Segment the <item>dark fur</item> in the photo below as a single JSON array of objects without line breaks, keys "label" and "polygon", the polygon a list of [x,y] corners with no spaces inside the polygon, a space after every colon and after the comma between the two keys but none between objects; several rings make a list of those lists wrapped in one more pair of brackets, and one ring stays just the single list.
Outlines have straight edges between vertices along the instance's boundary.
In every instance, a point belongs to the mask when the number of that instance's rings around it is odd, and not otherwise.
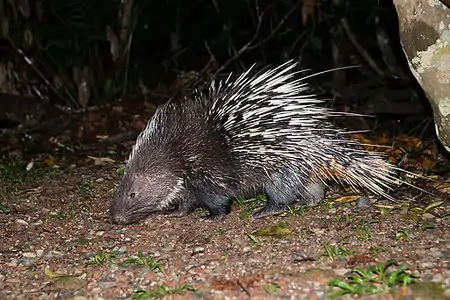
[{"label": "dark fur", "polygon": [[[286,209],[286,204],[294,204],[298,198],[307,203],[316,203],[321,200],[324,194],[324,187],[322,183],[310,182],[297,174],[303,174],[293,162],[274,162],[279,166],[274,170],[271,162],[266,164],[271,170],[263,169],[264,163],[257,167],[243,157],[233,157],[230,143],[232,138],[227,137],[225,132],[212,131],[212,124],[205,124],[205,113],[208,103],[203,102],[199,105],[198,99],[178,104],[167,104],[159,113],[163,118],[158,131],[145,141],[134,160],[128,165],[116,195],[110,206],[110,212],[113,222],[120,224],[130,224],[138,221],[155,212],[175,209],[175,213],[182,215],[189,213],[198,208],[203,208],[209,211],[208,219],[220,219],[230,212],[233,198],[254,196],[263,193],[267,195],[267,206],[255,214],[259,216]],[[182,181],[182,188],[170,205],[158,209],[158,205],[177,183],[178,179]],[[274,160],[268,156],[261,155],[260,160]],[[134,198],[129,197],[134,192]]]}]

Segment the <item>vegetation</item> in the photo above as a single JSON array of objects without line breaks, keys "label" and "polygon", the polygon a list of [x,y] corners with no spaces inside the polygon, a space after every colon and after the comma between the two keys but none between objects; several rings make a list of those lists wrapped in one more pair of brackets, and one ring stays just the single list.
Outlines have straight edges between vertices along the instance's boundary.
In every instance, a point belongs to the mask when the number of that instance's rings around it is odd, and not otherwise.
[{"label": "vegetation", "polygon": [[[347,59],[358,52],[358,48],[347,48],[348,35],[355,36],[372,34],[373,38],[363,39],[369,48],[376,46],[376,37],[374,31],[380,21],[384,23],[392,20],[389,6],[379,3],[355,1],[313,3],[302,7],[301,2],[291,1],[164,1],[91,1],[85,0],[39,2],[27,1],[2,1],[0,17],[4,20],[0,33],[5,60],[0,63],[0,68],[7,71],[6,84],[0,88],[3,92],[22,95],[36,91],[49,96],[50,102],[76,108],[105,103],[131,94],[136,95],[147,94],[150,87],[176,77],[191,78],[187,70],[199,71],[188,84],[187,88],[199,81],[199,77],[215,74],[225,69],[244,69],[256,61],[266,64],[285,61],[286,57],[299,58],[305,68],[323,69],[332,63],[332,55],[323,55],[332,47],[342,47],[339,52],[347,55]],[[331,39],[341,42],[331,44]],[[13,77],[13,70],[20,76]]]},{"label": "vegetation", "polygon": [[117,252],[114,251],[110,253],[106,253],[102,250],[104,249],[99,249],[95,255],[85,264],[88,266],[103,266],[106,264],[111,264],[117,257]]},{"label": "vegetation", "polygon": [[93,195],[93,186],[92,182],[84,182],[75,186],[77,194],[79,197],[86,200],[92,197]]},{"label": "vegetation", "polygon": [[152,257],[148,257],[144,256],[142,252],[138,252],[137,256],[135,257],[131,257],[127,258],[119,264],[119,266],[126,267],[130,265],[134,265],[138,267],[140,267],[144,266],[152,270],[162,271],[162,267],[159,261],[156,259]]},{"label": "vegetation", "polygon": [[337,259],[343,259],[347,257],[348,256],[352,255],[352,251],[342,246],[332,246],[328,244],[326,244],[323,246],[326,252],[320,255],[319,256],[319,260],[322,258],[326,258],[330,260],[330,261],[334,261]]},{"label": "vegetation", "polygon": [[339,289],[332,294],[332,299],[335,299],[343,295],[361,295],[381,293],[398,286],[405,286],[413,283],[419,276],[413,273],[407,272],[409,266],[402,265],[398,265],[396,261],[391,260],[384,264],[379,262],[376,266],[371,266],[365,269],[357,268],[343,280],[339,279],[332,280],[328,285]]}]

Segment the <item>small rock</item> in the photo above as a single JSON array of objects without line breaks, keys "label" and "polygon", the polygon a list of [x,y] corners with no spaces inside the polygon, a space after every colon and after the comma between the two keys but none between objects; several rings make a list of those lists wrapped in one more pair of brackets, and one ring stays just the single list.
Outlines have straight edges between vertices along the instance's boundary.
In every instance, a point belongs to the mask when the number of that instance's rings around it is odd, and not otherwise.
[{"label": "small rock", "polygon": [[30,224],[26,221],[21,219],[16,219],[16,223],[20,225],[28,226]]},{"label": "small rock", "polygon": [[435,216],[429,213],[424,213],[422,216],[423,218],[428,219],[434,219],[435,217]]},{"label": "small rock", "polygon": [[39,300],[47,300],[51,299],[49,295],[47,294],[43,294],[39,296],[38,299]]},{"label": "small rock", "polygon": [[30,258],[34,258],[38,255],[36,253],[32,252],[25,252],[24,254],[23,252],[23,257]]},{"label": "small rock", "polygon": [[39,220],[37,221],[33,223],[32,222],[32,226],[40,226],[44,223],[43,222],[42,220]]},{"label": "small rock", "polygon": [[118,253],[119,254],[125,254],[127,251],[127,247],[125,246],[120,247],[117,251]]},{"label": "small rock", "polygon": [[196,254],[203,253],[205,249],[204,247],[196,247],[193,252],[192,254]]},{"label": "small rock", "polygon": [[12,260],[6,264],[7,266],[12,267],[16,267],[18,265],[18,261],[15,259]]},{"label": "small rock", "polygon": [[344,276],[346,274],[350,271],[350,269],[342,268],[336,268],[338,269],[334,269],[334,271],[336,274],[336,275],[340,276]]},{"label": "small rock", "polygon": [[112,282],[106,281],[108,282],[104,281],[106,282],[98,282],[99,287],[103,290],[109,289],[116,286],[117,285],[116,282]]},{"label": "small rock", "polygon": [[371,207],[371,202],[369,198],[365,196],[360,196],[356,201],[357,206],[357,210],[363,210],[367,209]]}]

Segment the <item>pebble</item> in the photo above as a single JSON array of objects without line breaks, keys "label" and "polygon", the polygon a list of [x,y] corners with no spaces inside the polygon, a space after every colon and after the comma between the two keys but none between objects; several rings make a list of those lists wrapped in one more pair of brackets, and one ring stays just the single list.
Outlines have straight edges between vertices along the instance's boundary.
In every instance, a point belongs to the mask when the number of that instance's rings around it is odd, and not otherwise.
[{"label": "pebble", "polygon": [[350,270],[351,269],[343,268],[336,268],[338,269],[334,269],[335,274],[339,276],[343,276],[349,272]]},{"label": "pebble", "polygon": [[199,254],[204,252],[205,248],[203,247],[196,247],[193,252],[192,254]]},{"label": "pebble", "polygon": [[39,296],[38,299],[39,300],[49,300],[50,298],[51,297],[47,294],[43,294]]},{"label": "pebble", "polygon": [[357,206],[357,210],[363,210],[367,209],[371,207],[371,202],[369,198],[365,196],[360,196],[356,201]]},{"label": "pebble", "polygon": [[103,290],[109,289],[116,286],[117,285],[116,282],[104,281],[102,282],[98,282],[99,287]]},{"label": "pebble", "polygon": [[32,252],[26,252],[21,256],[28,258],[34,258],[38,255],[36,253]]},{"label": "pebble", "polygon": [[28,226],[30,224],[26,221],[21,219],[16,219],[16,223],[20,225]]}]

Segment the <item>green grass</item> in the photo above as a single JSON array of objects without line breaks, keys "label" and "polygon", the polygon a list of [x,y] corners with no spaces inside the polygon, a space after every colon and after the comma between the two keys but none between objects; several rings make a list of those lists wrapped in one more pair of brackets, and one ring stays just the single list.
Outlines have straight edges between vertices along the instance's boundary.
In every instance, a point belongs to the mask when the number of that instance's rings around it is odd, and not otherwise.
[{"label": "green grass", "polygon": [[272,282],[272,283],[267,284],[263,286],[264,290],[269,294],[275,294],[281,289],[281,285],[280,284],[276,282]]},{"label": "green grass", "polygon": [[146,289],[139,289],[135,291],[132,297],[132,299],[138,300],[145,299],[163,298],[172,294],[185,295],[186,291],[190,291],[194,292],[198,289],[192,286],[187,284],[183,284],[181,287],[177,286],[173,287],[171,287],[164,285],[159,285],[152,289],[144,290]]},{"label": "green grass", "polygon": [[[252,214],[262,207],[266,205],[267,201],[266,195],[261,194],[254,197],[246,200],[242,199],[238,199],[233,203],[242,209],[239,214],[239,218],[247,218],[252,216]],[[287,207],[286,211],[282,211],[274,214],[277,215],[283,213],[288,213],[292,215],[296,215],[300,216],[304,214],[309,208],[308,206],[304,205],[297,206],[295,205],[286,205]]]},{"label": "green grass", "polygon": [[395,240],[397,241],[409,238],[412,235],[408,232],[410,231],[404,230],[400,230],[396,232],[395,236]]},{"label": "green grass", "polygon": [[85,264],[88,266],[103,266],[106,264],[111,264],[117,257],[117,253],[118,252],[114,251],[110,253],[106,253],[101,249],[97,251],[97,253]]},{"label": "green grass", "polygon": [[253,198],[245,200],[243,199],[238,199],[233,203],[242,209],[241,210],[239,214],[240,219],[241,218],[247,218],[251,217],[254,212],[258,209],[266,204],[266,195],[265,197],[264,193]]},{"label": "green grass", "polygon": [[49,175],[55,173],[55,169],[48,167],[34,167],[27,171],[27,165],[25,164],[10,162],[6,163],[0,163],[0,180],[13,185],[28,185],[34,183],[38,179],[44,176]]},{"label": "green grass", "polygon": [[419,276],[415,274],[408,272],[408,266],[399,264],[392,260],[384,264],[379,262],[376,266],[371,266],[365,269],[357,268],[343,280],[339,279],[332,280],[328,285],[331,287],[339,289],[330,295],[332,300],[344,295],[364,295],[381,293],[399,286],[405,286],[413,283]]},{"label": "green grass", "polygon": [[8,214],[9,212],[9,211],[6,205],[0,204],[0,209],[4,214]]},{"label": "green grass", "polygon": [[[162,271],[162,266],[160,262],[156,259],[152,257],[144,255],[142,252],[138,252],[136,256],[126,258],[121,262],[117,264],[120,267],[136,266],[137,267],[146,267],[154,271]],[[109,264],[115,263],[115,260],[118,259],[119,254],[115,251],[108,253],[104,252],[103,249],[99,249],[95,255],[85,264],[88,266],[103,266]]]},{"label": "green grass", "polygon": [[119,266],[124,267],[126,267],[130,265],[134,265],[138,267],[140,267],[144,266],[152,270],[160,271],[161,272],[162,271],[162,267],[159,261],[156,259],[152,257],[148,257],[144,256],[142,252],[138,252],[137,256],[135,257],[131,257],[127,258],[119,264]]},{"label": "green grass", "polygon": [[51,175],[57,172],[55,169],[48,167],[34,167],[27,171],[27,165],[13,162],[8,162],[6,163],[0,163],[0,210],[4,213],[8,213],[9,211],[7,203],[10,200],[22,195],[27,191],[30,190],[30,186],[42,177]]},{"label": "green grass", "polygon": [[77,195],[81,198],[86,200],[91,198],[93,195],[93,186],[92,182],[82,182],[75,186]]},{"label": "green grass", "polygon": [[292,205],[288,205],[288,210],[289,214],[298,216],[302,216],[310,207],[306,205],[297,205],[299,206]]},{"label": "green grass", "polygon": [[76,212],[73,210],[72,210],[68,213],[66,213],[62,212],[58,213],[56,217],[59,221],[70,220],[75,220],[76,218]]},{"label": "green grass", "polygon": [[358,238],[362,240],[366,240],[368,241],[372,239],[372,234],[371,225],[374,224],[379,223],[379,221],[377,220],[369,220],[367,221],[363,221],[361,224],[360,228],[358,228],[356,229],[358,236],[359,234]]},{"label": "green grass", "polygon": [[249,237],[249,246],[250,250],[252,250],[255,244],[256,245],[258,242],[258,240],[253,234],[249,233],[250,234],[247,234],[248,239]]},{"label": "green grass", "polygon": [[335,261],[337,259],[343,259],[347,257],[348,256],[352,255],[352,251],[342,246],[331,246],[328,244],[323,245],[325,251],[323,254],[319,255],[319,260],[322,258],[326,258],[331,261]]}]

